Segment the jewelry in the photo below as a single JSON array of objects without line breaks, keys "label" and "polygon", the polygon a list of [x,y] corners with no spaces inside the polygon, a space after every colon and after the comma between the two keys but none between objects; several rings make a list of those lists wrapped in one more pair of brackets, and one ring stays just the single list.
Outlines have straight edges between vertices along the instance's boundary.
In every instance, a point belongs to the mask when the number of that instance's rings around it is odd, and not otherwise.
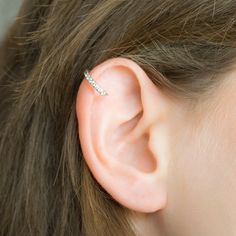
[{"label": "jewelry", "polygon": [[85,77],[88,81],[95,89],[99,94],[103,96],[107,96],[108,94],[105,90],[100,87],[94,79],[93,79],[89,73],[90,72],[86,69],[84,72]]}]

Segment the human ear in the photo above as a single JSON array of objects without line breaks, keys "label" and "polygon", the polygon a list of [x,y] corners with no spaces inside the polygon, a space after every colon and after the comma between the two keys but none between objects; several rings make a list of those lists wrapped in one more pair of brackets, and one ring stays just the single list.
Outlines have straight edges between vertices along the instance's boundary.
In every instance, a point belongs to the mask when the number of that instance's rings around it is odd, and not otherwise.
[{"label": "human ear", "polygon": [[132,60],[126,58],[116,57],[105,61],[93,68],[89,73],[99,85],[108,92],[108,96],[102,96],[84,79],[81,84],[78,91],[76,101],[76,115],[78,123],[78,133],[84,158],[91,172],[99,184],[118,202],[126,207],[139,212],[154,212],[165,207],[167,200],[167,176],[168,158],[166,154],[168,147],[168,134],[167,130],[168,124],[168,117],[170,109],[170,103],[159,87],[155,85],[140,66]]}]

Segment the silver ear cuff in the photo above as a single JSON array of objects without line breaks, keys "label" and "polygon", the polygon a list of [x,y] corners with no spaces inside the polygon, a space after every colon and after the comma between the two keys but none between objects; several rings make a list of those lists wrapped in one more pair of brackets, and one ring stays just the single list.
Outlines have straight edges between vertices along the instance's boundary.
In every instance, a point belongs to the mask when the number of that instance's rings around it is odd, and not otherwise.
[{"label": "silver ear cuff", "polygon": [[107,96],[108,94],[105,90],[100,87],[97,83],[91,76],[89,73],[90,72],[86,69],[84,72],[85,77],[92,86],[99,94],[103,96]]}]

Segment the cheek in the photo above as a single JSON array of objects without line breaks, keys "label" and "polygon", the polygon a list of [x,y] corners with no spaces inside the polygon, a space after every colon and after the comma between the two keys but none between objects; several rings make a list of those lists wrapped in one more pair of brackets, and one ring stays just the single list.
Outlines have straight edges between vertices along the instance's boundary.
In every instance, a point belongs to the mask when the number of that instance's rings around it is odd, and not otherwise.
[{"label": "cheek", "polygon": [[[199,126],[192,128],[186,128],[184,133],[179,133],[177,139],[173,140],[173,144],[172,161],[169,168],[169,183],[168,204],[167,211],[172,223],[175,222],[175,228],[177,227],[183,235],[199,235],[219,235],[219,232],[225,233],[225,225],[236,220],[236,134],[236,126],[233,117],[227,117],[224,114],[220,116],[212,116],[203,122]],[[191,218],[191,225],[188,224]],[[217,224],[219,228],[215,227]]]}]

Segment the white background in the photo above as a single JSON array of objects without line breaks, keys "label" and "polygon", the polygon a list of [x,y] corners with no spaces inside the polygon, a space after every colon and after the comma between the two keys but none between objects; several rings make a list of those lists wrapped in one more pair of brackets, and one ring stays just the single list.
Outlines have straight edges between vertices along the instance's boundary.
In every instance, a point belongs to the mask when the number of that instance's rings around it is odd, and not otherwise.
[{"label": "white background", "polygon": [[23,0],[0,0],[0,39],[2,38],[7,29],[14,20],[15,17]]}]

